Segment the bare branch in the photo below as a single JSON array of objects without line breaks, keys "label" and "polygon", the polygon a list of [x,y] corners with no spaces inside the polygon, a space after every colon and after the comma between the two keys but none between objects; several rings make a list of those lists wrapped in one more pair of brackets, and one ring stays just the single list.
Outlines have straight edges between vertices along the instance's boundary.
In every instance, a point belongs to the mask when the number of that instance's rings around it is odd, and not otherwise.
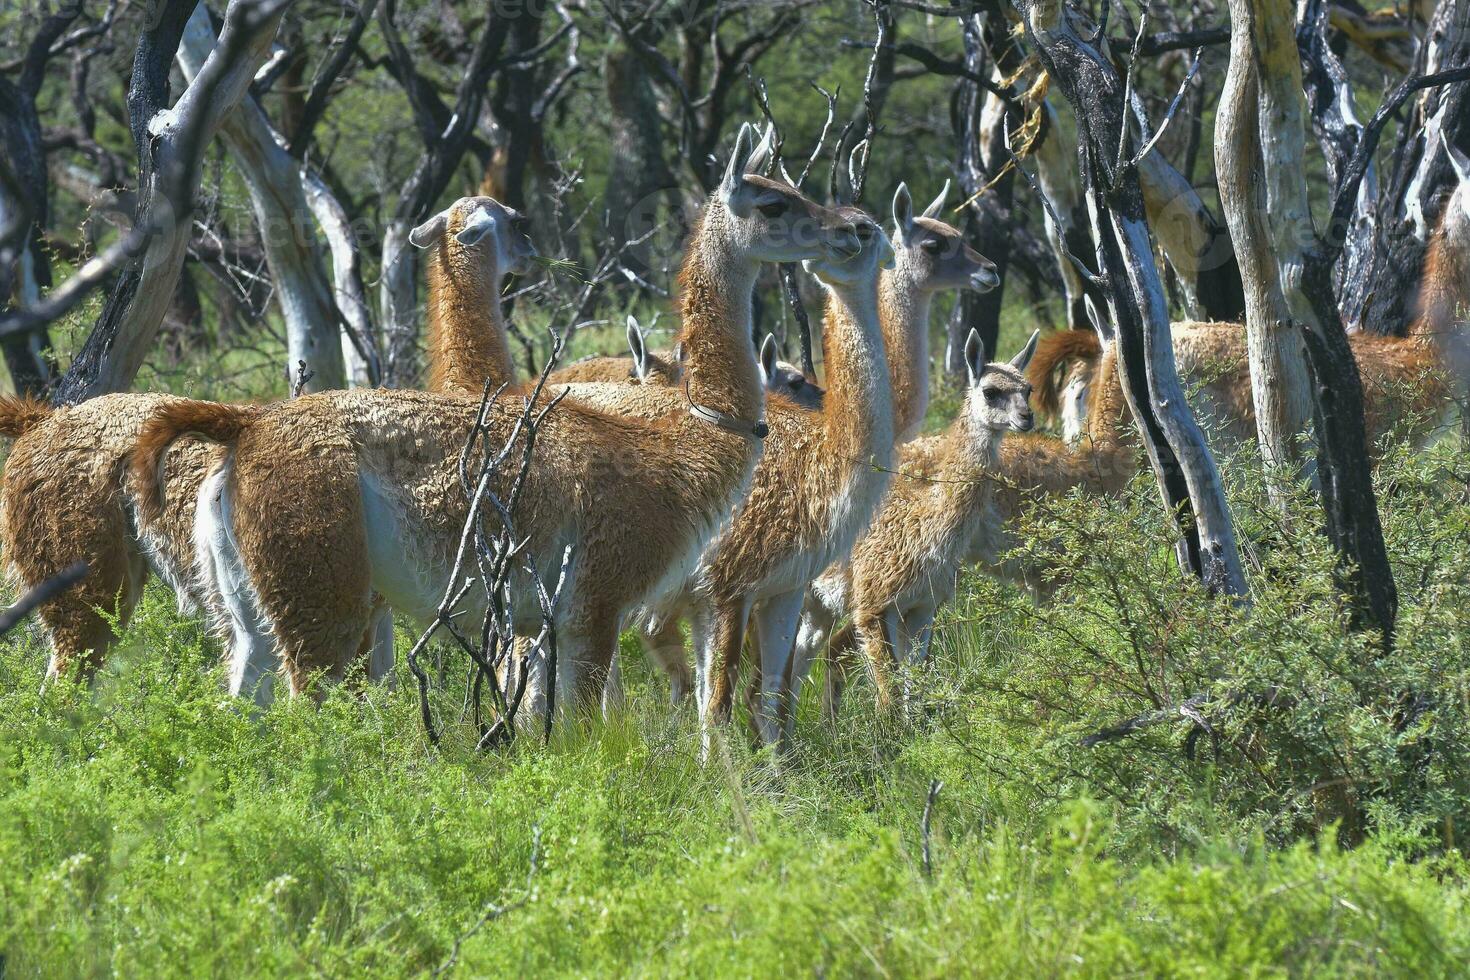
[{"label": "bare branch", "polygon": [[0,613],[0,636],[4,636],[39,607],[76,585],[87,575],[89,568],[85,561],[80,561],[46,579],[31,589],[11,606]]}]

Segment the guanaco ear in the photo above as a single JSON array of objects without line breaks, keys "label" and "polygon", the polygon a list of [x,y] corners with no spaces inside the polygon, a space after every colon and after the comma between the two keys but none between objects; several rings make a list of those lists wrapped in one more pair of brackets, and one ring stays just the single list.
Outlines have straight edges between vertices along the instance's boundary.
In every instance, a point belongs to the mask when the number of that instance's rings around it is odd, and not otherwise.
[{"label": "guanaco ear", "polygon": [[463,227],[455,236],[457,242],[467,246],[472,246],[480,242],[496,228],[496,217],[486,208],[481,207],[474,211]]},{"label": "guanaco ear", "polygon": [[410,231],[408,238],[411,245],[420,248],[429,248],[443,236],[447,228],[448,218],[448,210],[435,215]]},{"label": "guanaco ear", "polygon": [[939,194],[924,211],[921,216],[932,219],[937,219],[941,214],[944,203],[948,196],[952,182],[947,178]]},{"label": "guanaco ear", "polygon": [[775,374],[778,358],[778,353],[776,339],[772,333],[767,333],[762,343],[759,354],[759,366],[761,371],[763,387],[768,386]]},{"label": "guanaco ear", "polygon": [[1024,347],[1011,361],[1011,366],[1019,372],[1024,373],[1030,362],[1037,348],[1040,334],[1040,329],[1034,331]]},{"label": "guanaco ear", "polygon": [[1447,154],[1461,186],[1470,185],[1470,159],[1449,141],[1442,129],[1440,135],[1442,144]]},{"label": "guanaco ear", "polygon": [[627,339],[633,360],[634,375],[641,381],[647,380],[649,366],[648,361],[648,354],[643,334],[636,318],[630,314],[627,318],[626,325]]},{"label": "guanaco ear", "polygon": [[976,385],[984,371],[986,363],[986,356],[983,344],[977,331],[973,327],[969,332],[965,342],[964,352],[969,384],[972,387]]},{"label": "guanaco ear", "polygon": [[900,244],[907,241],[914,226],[913,208],[911,195],[906,182],[901,182],[895,192],[892,205],[895,233],[895,238]]},{"label": "guanaco ear", "polygon": [[743,178],[753,152],[754,129],[748,123],[743,123],[737,136],[735,145],[727,165],[727,169],[720,185],[720,194],[727,202],[743,186]]}]

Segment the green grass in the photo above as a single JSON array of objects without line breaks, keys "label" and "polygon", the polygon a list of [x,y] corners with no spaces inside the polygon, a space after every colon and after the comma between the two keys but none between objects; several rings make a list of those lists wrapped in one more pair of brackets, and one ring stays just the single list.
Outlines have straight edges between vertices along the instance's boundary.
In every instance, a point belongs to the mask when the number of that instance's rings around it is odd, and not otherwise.
[{"label": "green grass", "polygon": [[[94,690],[64,684],[38,692],[45,648],[23,632],[0,647],[0,946],[6,975],[422,975],[451,962],[458,975],[623,974],[766,975],[1456,975],[1470,954],[1464,868],[1457,849],[1438,845],[1439,820],[1415,831],[1405,815],[1436,797],[1380,795],[1370,831],[1353,849],[1338,846],[1332,821],[1285,830],[1270,812],[1299,786],[1269,794],[1231,750],[1184,759],[1180,731],[1165,727],[1131,742],[1083,753],[1075,733],[1133,710],[1123,676],[1105,681],[1110,627],[1066,592],[1050,610],[976,577],[941,624],[936,669],[916,678],[919,706],[907,721],[875,718],[859,686],[830,730],[806,703],[794,757],[782,760],[751,751],[739,726],[703,766],[691,712],[668,712],[663,682],[630,656],[628,712],[610,723],[562,728],[548,746],[527,737],[501,752],[477,752],[459,710],[463,684],[454,675],[433,703],[447,734],[437,749],[422,734],[412,687],[335,690],[322,707],[283,701],[261,713],[222,695],[216,647],[155,587]],[[1146,486],[1125,503],[1068,511],[1077,533],[1105,521],[1132,570],[1178,583],[1166,561],[1141,553],[1155,527]],[[1455,637],[1409,601],[1408,660]],[[1254,766],[1287,771],[1314,757],[1283,739],[1284,748],[1255,748]],[[920,826],[930,781],[943,780],[931,825],[932,870],[924,871]],[[1231,643],[1228,614],[1177,640],[1208,661],[1208,631]],[[1398,493],[1417,494],[1443,456],[1400,472]],[[1309,644],[1322,614],[1306,609],[1278,614]],[[1466,806],[1465,792],[1452,786],[1451,812]],[[1453,756],[1455,730],[1435,734]],[[1174,585],[1181,602],[1209,602]]]},{"label": "green grass", "polygon": [[[528,737],[503,750],[479,753],[460,711],[465,683],[457,660],[433,704],[446,736],[437,748],[424,737],[413,687],[334,690],[323,706],[283,701],[263,713],[223,695],[217,647],[155,584],[96,686],[39,688],[46,648],[30,626],[0,642],[0,977],[99,975],[425,975],[448,964],[455,975],[1376,975],[1457,976],[1470,955],[1463,840],[1470,818],[1470,620],[1470,493],[1459,446],[1392,456],[1378,473],[1385,525],[1402,595],[1399,644],[1388,658],[1346,631],[1315,504],[1304,495],[1287,523],[1265,501],[1252,459],[1223,464],[1253,583],[1249,608],[1216,602],[1178,577],[1149,480],[1118,502],[1067,500],[1035,513],[1024,530],[1033,548],[1061,545],[1070,582],[1048,607],[975,574],[940,620],[933,668],[914,677],[915,707],[906,719],[877,718],[860,683],[830,729],[808,697],[789,759],[752,751],[740,723],[704,765],[691,710],[668,711],[666,687],[627,643],[628,711],[611,722],[563,726],[548,746]],[[1188,725],[1161,725],[1123,742],[1082,750],[1078,736],[1202,690],[1221,695],[1209,710],[1214,734],[1190,742]],[[621,318],[583,332],[570,356],[622,346]],[[1035,315],[1015,299],[999,355],[1013,353]],[[931,820],[931,869],[924,869],[922,824],[926,792],[943,781]],[[954,414],[957,393],[937,383],[931,426]],[[1404,692],[1430,692],[1430,708],[1403,725]],[[1290,695],[1268,710],[1229,694],[1269,690]]]}]

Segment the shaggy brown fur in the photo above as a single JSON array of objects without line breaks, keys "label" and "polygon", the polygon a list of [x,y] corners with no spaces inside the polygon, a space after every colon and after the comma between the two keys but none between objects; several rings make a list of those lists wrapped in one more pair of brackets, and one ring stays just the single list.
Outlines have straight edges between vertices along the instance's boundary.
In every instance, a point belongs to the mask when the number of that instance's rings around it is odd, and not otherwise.
[{"label": "shaggy brown fur", "polygon": [[[786,692],[784,680],[802,599],[810,582],[834,560],[843,557],[868,522],[887,484],[894,436],[889,384],[877,304],[877,255],[851,260],[871,263],[868,275],[828,285],[829,299],[822,340],[828,387],[820,412],[802,411],[776,395],[768,400],[768,417],[773,429],[750,491],[731,526],[706,557],[700,590],[708,625],[706,648],[700,651],[709,687],[702,707],[713,721],[728,721],[746,625],[754,606],[757,644],[762,657],[763,701],[756,720],[767,743],[776,741]],[[873,249],[881,240],[881,233],[872,225]]]},{"label": "shaggy brown fur", "polygon": [[162,404],[155,408],[134,444],[135,467],[150,467],[150,478],[136,481],[134,489],[136,512],[142,525],[153,525],[163,517],[166,480],[159,470],[169,445],[182,435],[195,435],[214,443],[225,444],[233,442],[262,411],[260,406],[240,406],[208,402],[178,400]]},{"label": "shaggy brown fur", "polygon": [[1091,330],[1057,330],[1043,335],[1026,374],[1033,387],[1032,404],[1035,411],[1045,419],[1057,419],[1061,413],[1061,389],[1072,366],[1078,363],[1091,364],[1101,358],[1102,348],[1096,333]]},{"label": "shaggy brown fur", "polygon": [[[632,361],[627,357],[604,355],[593,355],[574,362],[553,372],[548,379],[548,383],[558,385],[582,383],[621,383],[637,377]],[[673,362],[671,352],[650,352],[648,358],[649,380],[667,385],[672,383],[678,374],[677,365]]]},{"label": "shaggy brown fur", "polygon": [[0,437],[17,438],[25,434],[45,420],[51,414],[51,407],[45,402],[30,396],[8,396],[0,395]]},{"label": "shaggy brown fur", "polygon": [[942,435],[909,443],[901,449],[898,474],[873,524],[853,548],[850,566],[850,594],[855,635],[876,682],[880,705],[889,700],[889,667],[895,656],[906,659],[912,647],[923,657],[934,612],[952,596],[958,567],[975,559],[993,522],[988,513],[995,490],[1001,438],[1008,429],[1026,431],[1033,423],[1027,400],[1030,390],[1021,364],[977,364],[962,413]]},{"label": "shaggy brown fur", "polygon": [[[470,197],[457,200],[450,208],[415,231],[428,252],[427,275],[429,293],[427,307],[428,391],[480,393],[488,379],[494,386],[514,379],[515,373],[508,346],[500,294],[502,279],[510,272],[521,271],[536,252],[524,232],[524,217],[490,197]],[[489,219],[493,229],[471,245],[459,240],[467,226]]]},{"label": "shaggy brown fur", "polygon": [[[182,411],[183,401],[168,395],[138,393],[105,396],[73,407],[54,409],[23,399],[0,400],[0,435],[19,436],[5,466],[0,540],[9,573],[19,587],[28,588],[77,561],[87,561],[90,573],[81,585],[40,608],[37,615],[52,641],[53,653],[47,674],[59,674],[80,657],[82,678],[89,677],[103,661],[114,637],[108,615],[126,626],[151,567],[176,590],[182,611],[205,609],[217,626],[224,613],[210,589],[197,580],[193,537],[197,496],[208,473],[224,459],[222,449],[187,435],[174,443],[163,462],[163,488],[148,480],[140,486],[152,492],[146,529],[135,529],[122,473],[146,421],[155,410]],[[462,199],[440,216],[445,221],[430,257],[431,374],[443,385],[461,384],[479,394],[485,378],[470,383],[464,371],[442,361],[461,355],[508,381],[508,360],[493,353],[505,347],[503,339],[474,340],[472,330],[500,328],[499,299],[496,287],[481,283],[467,286],[449,277],[450,271],[499,279],[502,261],[520,262],[535,250],[517,239],[513,212],[503,208],[507,221],[478,246],[461,246],[454,238],[478,209],[500,205],[483,198]]]},{"label": "shaggy brown fur", "polygon": [[[1363,382],[1365,415],[1370,457],[1376,459],[1384,449],[1382,438],[1398,426],[1413,444],[1421,444],[1439,432],[1441,411],[1452,391],[1436,351],[1421,332],[1405,339],[1359,332],[1348,337]],[[1251,444],[1257,438],[1244,325],[1227,323],[1187,321],[1173,324],[1172,333],[1176,361],[1196,411],[1217,449],[1233,450]],[[1108,375],[1090,364],[1096,360],[1096,347],[1067,338],[1070,343],[1043,348],[1051,370],[1037,366],[1031,375],[1038,381],[1037,407],[1052,418],[1059,410],[1059,386],[1076,371],[1085,371],[1093,382]],[[1055,353],[1064,345],[1065,354]]]},{"label": "shaggy brown fur", "polygon": [[[6,462],[0,539],[10,576],[20,588],[29,588],[77,561],[87,561],[90,571],[80,585],[42,606],[37,614],[54,648],[47,675],[63,674],[78,658],[87,677],[100,665],[114,639],[108,615],[126,625],[146,579],[147,566],[127,511],[122,476],[127,454],[152,411],[177,399],[164,395],[116,394],[47,412],[17,439]],[[189,530],[193,523],[194,493],[179,493],[159,515],[159,526],[180,529],[185,555],[172,550],[156,557],[176,568],[188,568]],[[211,449],[194,441],[181,443],[166,476],[187,485],[203,472]],[[189,610],[206,599],[201,595],[181,590],[180,606]],[[177,588],[185,578],[169,576]]]},{"label": "shaggy brown fur", "polygon": [[903,206],[895,200],[895,264],[880,277],[880,311],[893,394],[894,427],[897,440],[904,443],[920,431],[929,405],[929,315],[934,295],[947,290],[993,288],[998,279],[994,265],[967,244],[960,230],[930,215],[914,217],[899,212]]},{"label": "shaggy brown fur", "polygon": [[[728,529],[709,549],[676,605],[692,604],[697,650],[709,678],[699,691],[702,714],[717,723],[729,720],[733,676],[754,606],[761,648],[780,660],[782,675],[802,592],[813,576],[846,549],[867,518],[887,477],[870,464],[875,457],[884,466],[893,442],[876,291],[879,257],[886,244],[879,229],[861,212],[846,209],[842,213],[868,229],[864,255],[837,264],[850,282],[833,282],[822,339],[829,384],[821,411],[805,409],[779,394],[768,393],[764,410],[769,432],[748,493]],[[634,386],[596,385],[572,388],[574,395],[623,414],[649,417],[680,408],[684,391]],[[766,631],[760,624],[772,601],[791,606],[794,595],[795,608],[784,610],[790,621]],[[778,736],[773,714],[767,713],[762,733],[770,740]]]},{"label": "shaggy brown fur", "polygon": [[[320,394],[267,408],[236,437],[227,470],[229,520],[238,554],[216,553],[215,562],[238,561],[248,575],[254,607],[268,625],[295,692],[317,671],[339,676],[367,625],[371,590],[378,587],[395,607],[418,617],[432,615],[468,507],[459,484],[459,457],[478,408],[474,399],[404,392],[358,392]],[[632,605],[660,591],[670,574],[679,577],[743,492],[761,447],[754,439],[716,428],[683,410],[646,421],[614,417],[567,399],[544,418],[516,521],[545,577],[553,580],[564,546],[576,546],[575,571],[561,606],[561,640],[575,679],[574,703],[591,705],[602,690],[621,618]],[[749,345],[749,302],[758,260],[785,261],[857,247],[850,222],[811,203],[787,186],[733,171],[703,218],[681,274],[685,384],[695,401],[740,418],[758,418],[763,399]],[[507,401],[487,413],[492,443],[506,440],[521,413]],[[540,628],[533,590],[520,585],[517,630]],[[159,445],[181,430],[162,417],[147,442]],[[132,465],[134,480],[151,479],[150,456],[140,452]],[[794,220],[820,233],[797,245],[787,226]],[[779,221],[759,209],[774,199],[786,204]]]}]

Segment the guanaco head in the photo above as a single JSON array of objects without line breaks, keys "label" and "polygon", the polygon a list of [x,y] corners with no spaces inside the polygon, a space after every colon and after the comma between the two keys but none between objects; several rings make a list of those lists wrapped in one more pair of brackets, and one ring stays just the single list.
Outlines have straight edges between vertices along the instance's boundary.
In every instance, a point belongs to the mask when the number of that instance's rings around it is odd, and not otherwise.
[{"label": "guanaco head", "polygon": [[912,280],[919,289],[930,291],[970,288],[982,292],[995,288],[1000,281],[994,264],[965,243],[960,230],[938,219],[950,187],[947,180],[939,195],[918,217],[914,216],[912,199],[906,183],[900,184],[893,198],[894,242],[897,269]]},{"label": "guanaco head", "polygon": [[429,248],[441,242],[453,243],[450,248],[489,263],[495,275],[524,274],[529,271],[531,262],[539,253],[529,237],[530,223],[526,216],[490,197],[464,197],[412,230],[409,242],[419,248]]},{"label": "guanaco head", "polygon": [[721,222],[729,247],[757,262],[791,262],[828,259],[840,261],[856,256],[863,246],[854,223],[833,210],[817,204],[790,185],[760,175],[770,151],[770,134],[756,147],[754,127],[744,123],[720,185],[714,193],[704,220]]},{"label": "guanaco head", "polygon": [[859,208],[851,206],[840,206],[834,209],[855,231],[861,250],[851,257],[827,257],[820,259],[809,259],[803,262],[804,269],[824,284],[837,289],[852,288],[876,282],[880,267],[891,268],[893,264],[894,249],[878,223]]},{"label": "guanaco head", "polygon": [[767,333],[760,350],[760,364],[763,386],[766,391],[782,394],[801,406],[813,409],[820,409],[824,392],[822,388],[808,380],[801,370],[794,365],[779,359],[778,345],[773,334]]},{"label": "guanaco head", "polygon": [[972,329],[967,338],[964,350],[969,382],[966,409],[975,424],[994,431],[1009,430],[1024,432],[1033,429],[1034,418],[1029,402],[1032,386],[1026,377],[1025,371],[1035,351],[1040,331],[1034,332],[1024,347],[1011,361],[986,363],[983,344],[977,332]]}]

